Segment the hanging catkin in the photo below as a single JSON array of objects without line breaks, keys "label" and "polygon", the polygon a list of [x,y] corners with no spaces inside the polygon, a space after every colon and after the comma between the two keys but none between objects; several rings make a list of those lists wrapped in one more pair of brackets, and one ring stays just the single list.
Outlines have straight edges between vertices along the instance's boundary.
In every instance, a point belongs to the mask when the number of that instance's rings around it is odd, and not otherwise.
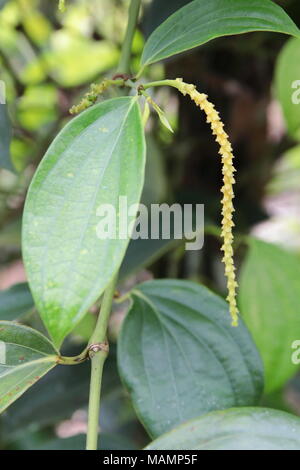
[{"label": "hanging catkin", "polygon": [[229,304],[233,327],[238,325],[238,311],[236,299],[236,290],[237,286],[233,256],[233,235],[232,230],[234,226],[233,217],[234,208],[233,203],[234,194],[233,190],[233,186],[235,182],[234,175],[235,169],[233,165],[233,158],[232,148],[220,117],[213,104],[209,102],[206,95],[198,92],[193,84],[184,83],[182,79],[178,79],[173,82],[177,89],[184,95],[188,95],[202,111],[206,112],[207,121],[210,125],[216,140],[220,147],[219,153],[222,159],[223,186],[221,190],[223,194],[222,203],[222,232],[223,244],[221,249],[224,252],[223,261],[225,265],[225,273],[227,280],[227,285],[228,293],[227,300]]}]

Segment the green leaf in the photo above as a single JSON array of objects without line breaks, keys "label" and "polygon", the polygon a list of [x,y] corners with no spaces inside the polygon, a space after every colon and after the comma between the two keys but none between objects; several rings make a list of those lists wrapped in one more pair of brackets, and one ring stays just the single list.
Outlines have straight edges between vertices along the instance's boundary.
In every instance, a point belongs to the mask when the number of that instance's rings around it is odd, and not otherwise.
[{"label": "green leaf", "polygon": [[205,288],[192,282],[171,280],[145,282],[132,292],[133,304],[124,322],[118,346],[118,360],[121,376],[131,395],[135,407],[140,418],[150,435],[157,436],[173,428],[184,421],[212,410],[254,404],[260,396],[263,386],[263,376],[261,360],[243,322],[236,329],[231,326],[226,302]]},{"label": "green leaf", "polygon": [[174,133],[174,132],[166,116],[164,111],[153,101],[151,101],[151,103],[159,118],[162,125],[172,133]]},{"label": "green leaf", "polygon": [[300,40],[293,38],[286,43],[279,55],[276,66],[275,79],[275,92],[282,108],[283,113],[288,131],[291,136],[299,140],[300,138],[300,86]]},{"label": "green leaf", "polygon": [[218,37],[256,31],[269,31],[283,33],[300,37],[300,31],[281,7],[269,0],[195,0],[173,14],[153,32],[146,43],[142,57],[142,65],[145,66],[179,53],[196,47]]},{"label": "green leaf", "polygon": [[0,413],[3,411],[29,388],[51,369],[56,365],[57,357],[57,351],[47,338],[35,330],[12,322],[0,321]]},{"label": "green leaf", "polygon": [[264,362],[266,383],[266,392],[269,393],[279,388],[297,372],[297,366],[292,363],[292,343],[300,338],[300,258],[274,245],[251,238],[249,251],[240,276],[239,303],[241,313],[255,341]]},{"label": "green leaf", "polygon": [[[28,434],[33,428],[38,431],[57,426],[61,421],[70,419],[75,411],[87,407],[89,397],[90,365],[88,361],[73,367],[57,367],[41,379],[37,387],[33,387],[13,404],[1,418],[0,429],[0,441],[6,445],[23,438],[24,433]],[[115,432],[124,417],[124,407],[128,400],[124,395],[117,372],[114,346],[111,345],[110,352],[103,375],[101,398],[102,403],[101,408],[101,431],[106,432]],[[65,354],[69,357],[78,355],[78,345],[74,347],[67,347]],[[116,390],[120,397],[118,405],[118,410],[116,414],[116,398],[111,409],[107,401],[116,395]]]},{"label": "green leaf", "polygon": [[290,414],[280,411],[264,408],[250,408],[239,408],[213,412],[201,417],[188,422],[169,433],[160,437],[149,445],[146,450],[161,450],[165,449],[172,450],[300,450],[300,419]]},{"label": "green leaf", "polygon": [[11,129],[6,105],[1,103],[1,82],[0,85],[0,167],[14,172],[14,168],[11,162],[10,155],[10,147]]},{"label": "green leaf", "polygon": [[[1,443],[10,443],[15,440],[21,439],[23,435],[29,433],[32,428],[36,430],[58,425],[62,420],[68,420],[77,409],[87,407],[88,401],[89,378],[90,372],[89,365],[87,362],[73,367],[57,367],[49,374],[42,378],[37,387],[33,387],[25,394],[17,400],[1,418]],[[72,350],[73,355],[76,355],[76,351]]]},{"label": "green leaf", "polygon": [[116,239],[99,239],[97,235],[98,224],[104,219],[97,214],[97,209],[104,204],[113,205],[117,213],[116,225],[118,230],[119,216],[119,196],[126,196],[128,205],[139,203],[143,184],[145,160],[144,136],[139,108],[136,98],[124,97],[106,101],[89,109],[73,120],[65,127],[51,145],[36,173],[27,196],[23,221],[23,254],[31,288],[37,307],[48,330],[56,345],[60,345],[65,337],[83,317],[91,305],[95,302],[118,269],[124,256],[129,240],[128,235],[121,239],[117,233]]},{"label": "green leaf", "polygon": [[27,283],[23,283],[21,284],[17,284],[10,288],[0,292],[0,320],[15,320],[32,309],[34,305],[32,297]]},{"label": "green leaf", "polygon": [[[281,196],[283,192],[288,192],[296,194],[299,193],[300,169],[300,145],[296,145],[298,146],[293,147],[288,150],[277,160],[276,165],[272,172],[273,173],[272,177],[269,182],[267,188],[267,193],[272,195]],[[291,223],[291,230],[296,237],[297,235],[294,224]],[[286,222],[282,221],[285,226],[286,228]],[[297,237],[297,241],[299,240]],[[300,126],[300,119],[299,124]]]}]

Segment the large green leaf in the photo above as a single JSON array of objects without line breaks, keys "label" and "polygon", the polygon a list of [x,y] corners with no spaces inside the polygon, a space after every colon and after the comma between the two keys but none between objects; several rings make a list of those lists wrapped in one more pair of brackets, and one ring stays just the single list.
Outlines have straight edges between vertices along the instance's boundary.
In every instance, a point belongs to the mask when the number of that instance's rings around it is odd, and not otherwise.
[{"label": "large green leaf", "polygon": [[99,239],[96,230],[102,218],[97,215],[97,210],[101,205],[108,204],[115,206],[117,217],[117,230],[119,219],[119,196],[127,196],[128,206],[139,202],[143,184],[145,159],[144,137],[139,108],[136,98],[124,97],[106,101],[86,111],[66,126],[51,145],[36,173],[27,196],[23,221],[23,252],[30,285],[36,304],[52,338],[58,346],[65,337],[83,317],[89,308],[101,294],[120,265],[129,241],[128,235],[121,239],[118,230],[116,238]]},{"label": "large green leaf", "polygon": [[213,412],[201,417],[188,422],[172,431],[160,437],[148,446],[146,450],[161,450],[165,449],[172,450],[300,450],[300,419],[288,413],[265,408],[252,408],[239,408]]},{"label": "large green leaf", "polygon": [[132,293],[133,304],[124,322],[118,347],[118,359],[121,376],[130,393],[135,407],[145,427],[152,436],[157,436],[194,417],[216,409],[254,404],[260,396],[263,386],[263,376],[261,360],[253,343],[243,323],[236,328],[231,327],[227,303],[205,288],[192,282],[171,280],[160,280],[143,283]]},{"label": "large green leaf", "polygon": [[[0,87],[0,167],[4,168],[8,170],[13,171],[14,169],[10,157],[10,148],[11,128],[8,115],[7,110],[6,104],[1,104],[1,94],[2,92]],[[0,85],[1,88],[1,82]]]},{"label": "large green leaf", "polygon": [[291,136],[300,139],[300,114],[299,110],[300,106],[300,95],[299,91],[300,87],[300,40],[293,38],[286,43],[279,56],[276,67],[275,80],[275,92],[282,108],[287,128]]},{"label": "large green leaf", "polygon": [[241,313],[256,343],[264,362],[266,382],[266,392],[270,392],[284,385],[287,380],[292,377],[297,370],[297,366],[293,364],[291,356],[293,352],[292,343],[300,338],[300,259],[296,256],[275,245],[251,238],[248,255],[242,269],[240,280],[239,301]]},{"label": "large green leaf", "polygon": [[58,353],[49,340],[44,336],[35,330],[12,322],[0,321],[0,413],[2,412],[31,386],[56,365]]},{"label": "large green leaf", "polygon": [[0,292],[0,320],[15,320],[32,309],[34,305],[32,297],[27,283],[23,283],[21,284],[17,284],[10,288]]},{"label": "large green leaf", "polygon": [[269,31],[283,33],[300,37],[300,31],[281,7],[269,0],[195,0],[173,14],[153,32],[146,43],[142,58],[142,65],[145,66],[179,53],[193,48],[218,37],[256,31]]}]

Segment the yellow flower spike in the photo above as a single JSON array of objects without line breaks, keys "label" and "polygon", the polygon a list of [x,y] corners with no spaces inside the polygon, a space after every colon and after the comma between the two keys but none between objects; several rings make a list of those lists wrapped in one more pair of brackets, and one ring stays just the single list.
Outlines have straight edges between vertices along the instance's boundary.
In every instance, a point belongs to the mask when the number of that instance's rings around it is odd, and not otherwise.
[{"label": "yellow flower spike", "polygon": [[110,85],[109,80],[104,80],[102,83],[98,84],[91,84],[90,89],[84,96],[78,105],[75,105],[71,107],[70,112],[72,114],[77,114],[82,111],[86,109],[95,103],[99,95],[103,93],[109,86]]},{"label": "yellow flower spike", "polygon": [[72,106],[69,112],[72,114],[77,114],[91,106],[95,103],[98,97],[106,91],[109,87],[113,85],[117,85],[121,86],[125,84],[123,79],[114,80],[104,79],[101,83],[97,84],[94,83],[90,85],[90,89],[83,97],[79,104]]},{"label": "yellow flower spike", "polygon": [[235,182],[234,175],[235,169],[233,165],[233,158],[232,148],[220,117],[213,104],[209,102],[206,95],[198,92],[193,84],[184,83],[182,79],[175,79],[174,86],[184,95],[189,95],[190,97],[200,109],[206,113],[207,121],[210,125],[216,141],[220,146],[219,154],[222,156],[222,162],[223,186],[221,190],[223,194],[222,205],[222,231],[223,245],[221,249],[224,253],[222,261],[225,265],[225,275],[227,278],[227,283],[228,295],[226,300],[228,301],[232,320],[232,326],[238,326],[238,311],[236,299],[236,289],[238,285],[236,281],[235,268],[233,258],[233,237],[232,228],[234,227],[233,218],[233,214],[234,210],[233,203],[234,194],[233,189],[233,185]]}]

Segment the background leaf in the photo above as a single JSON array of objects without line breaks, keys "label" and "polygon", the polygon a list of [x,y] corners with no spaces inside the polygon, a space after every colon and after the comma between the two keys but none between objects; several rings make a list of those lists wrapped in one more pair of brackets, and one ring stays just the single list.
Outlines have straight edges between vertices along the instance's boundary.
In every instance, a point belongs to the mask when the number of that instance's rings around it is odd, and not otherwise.
[{"label": "background leaf", "polygon": [[264,408],[239,408],[213,412],[184,424],[173,431],[157,439],[148,446],[146,450],[160,450],[164,449],[175,450],[291,450],[300,450],[300,419],[287,413]]},{"label": "background leaf", "polygon": [[[188,240],[184,238],[180,240],[174,238],[174,222],[171,220],[170,227],[170,239],[165,239],[161,238],[157,239],[141,239],[131,240],[130,242],[120,269],[120,279],[123,280],[127,277],[150,265],[165,254],[177,248],[184,250],[184,245]],[[197,234],[198,237],[201,237],[203,233],[203,227],[200,222],[199,226],[195,227],[192,234]],[[151,221],[151,217],[149,217],[150,223]]]},{"label": "background leaf", "polygon": [[[291,136],[299,140],[300,138],[300,114],[299,110],[300,104],[294,103],[292,99],[294,94],[300,86],[300,40],[293,38],[288,41],[280,53],[277,61],[275,75],[275,92],[282,108],[283,113],[288,131]],[[298,80],[298,84],[297,88],[293,88],[292,85]],[[300,95],[298,92],[298,100],[300,99]]]},{"label": "background leaf", "polygon": [[[9,446],[8,450],[84,450],[86,446],[86,434],[81,434],[66,438],[59,438],[54,436],[34,434],[30,434],[23,437],[23,438]],[[134,447],[131,441],[124,437],[101,433],[100,450],[134,450]]]},{"label": "background leaf", "polygon": [[[51,49],[43,54],[41,62],[48,69],[50,74],[58,82],[60,86],[69,87],[77,86],[91,80],[117,65],[119,53],[114,44],[108,41],[100,40],[93,43],[83,36],[81,37],[73,32],[69,32],[62,30],[52,33],[51,44]],[[78,62],[82,64],[78,68]]]},{"label": "background leaf", "polygon": [[[90,373],[90,364],[86,362],[73,367],[59,366],[41,379],[37,386],[33,386],[30,390],[16,401],[2,417],[1,427],[1,442],[9,443],[22,438],[24,433],[27,434],[33,429],[38,430],[56,425],[64,420],[69,419],[76,410],[86,407],[88,402],[88,393]],[[75,350],[67,352],[74,354]]]},{"label": "background leaf", "polygon": [[0,10],[4,5],[5,7],[5,5],[7,2],[7,0],[0,0]]},{"label": "background leaf", "polygon": [[[165,172],[165,166],[164,155],[154,138],[150,134],[146,138],[147,153],[145,173],[145,182],[141,199],[141,202],[147,206],[154,203],[159,203],[166,200],[168,184]],[[153,181],[155,181],[155,185],[153,185]]]},{"label": "background leaf", "polygon": [[292,363],[291,356],[293,352],[292,342],[300,338],[300,307],[299,303],[300,289],[300,261],[298,257],[275,245],[251,238],[249,251],[240,276],[239,302],[241,313],[248,327],[251,332],[263,359],[265,369],[266,391],[268,393],[277,389],[296,373],[298,367]]},{"label": "background leaf", "polygon": [[146,43],[142,58],[142,65],[145,66],[179,53],[193,48],[215,38],[228,35],[239,34],[254,31],[273,31],[293,35],[300,38],[300,31],[282,8],[269,0],[226,0],[195,0],[173,14],[153,32]]},{"label": "background leaf", "polygon": [[153,31],[155,29],[172,14],[180,8],[192,1],[190,0],[164,0],[162,3],[161,0],[152,0],[150,4],[146,10],[144,22],[144,28],[147,38]]},{"label": "background leaf", "polygon": [[1,228],[0,239],[0,248],[3,249],[11,248],[16,249],[20,249],[21,243],[21,219],[16,219],[18,220],[8,223],[5,227]]},{"label": "background leaf", "polygon": [[[139,108],[135,98],[123,97],[104,102],[86,111],[66,126],[52,144],[37,171],[30,187],[26,202],[23,223],[23,252],[30,285],[38,309],[55,343],[59,345],[65,337],[83,317],[88,309],[100,295],[120,265],[130,239],[98,239],[96,229],[101,219],[97,214],[98,207],[103,204],[113,205],[118,213],[119,196],[127,196],[128,206],[139,202],[143,184],[145,157],[144,137]],[[117,213],[117,228],[119,219]]]},{"label": "background leaf", "polygon": [[[0,167],[4,168],[11,171],[14,171],[13,165],[12,165],[10,157],[10,144],[11,130],[6,104],[0,104]],[[0,93],[1,95],[1,90]]]},{"label": "background leaf", "polygon": [[183,241],[173,239],[169,240],[155,239],[138,239],[136,240],[131,240],[130,242],[120,269],[120,279],[122,280],[135,273],[139,270],[148,266],[166,253],[177,247]]},{"label": "background leaf", "polygon": [[[267,188],[268,192],[272,195],[288,194],[289,192],[293,192],[296,194],[300,192],[299,184],[300,178],[300,145],[291,148],[284,153],[277,162],[277,164],[273,172],[273,176],[269,183]],[[299,130],[300,128],[300,119],[299,121]]]},{"label": "background leaf", "polygon": [[133,291],[133,304],[124,322],[118,346],[118,360],[121,376],[131,395],[135,407],[145,427],[152,436],[156,436],[195,416],[217,409],[254,404],[259,397],[263,386],[263,375],[261,361],[254,345],[242,321],[238,328],[231,328],[227,303],[202,286],[187,281],[161,280],[144,283]]},{"label": "background leaf", "polygon": [[29,287],[27,283],[23,283],[21,284],[17,284],[10,288],[0,292],[0,320],[15,320],[24,314],[25,314],[34,307],[32,296],[30,292]]},{"label": "background leaf", "polygon": [[[47,440],[56,445],[64,444],[68,441],[57,442],[53,440],[56,431],[61,424],[67,430],[80,423],[82,431],[85,427],[85,414],[88,404],[90,373],[90,365],[88,361],[74,367],[58,366],[40,380],[38,384],[33,386],[1,415],[0,426],[0,449],[31,448],[36,449],[47,444]],[[116,366],[116,351],[113,343],[110,344],[110,353],[104,371],[101,396],[101,433],[110,438],[102,440],[102,445],[107,448],[112,445],[124,449],[131,444],[131,448],[143,448],[148,440],[138,422],[130,401],[120,382]],[[73,346],[67,341],[67,350],[63,352],[69,357],[75,355],[84,348],[84,344]],[[81,448],[85,447],[84,443]]]},{"label": "background leaf", "polygon": [[12,322],[0,321],[0,413],[4,411],[7,407],[27,390],[31,386],[57,364],[57,352],[53,346],[47,338],[35,330]]}]

